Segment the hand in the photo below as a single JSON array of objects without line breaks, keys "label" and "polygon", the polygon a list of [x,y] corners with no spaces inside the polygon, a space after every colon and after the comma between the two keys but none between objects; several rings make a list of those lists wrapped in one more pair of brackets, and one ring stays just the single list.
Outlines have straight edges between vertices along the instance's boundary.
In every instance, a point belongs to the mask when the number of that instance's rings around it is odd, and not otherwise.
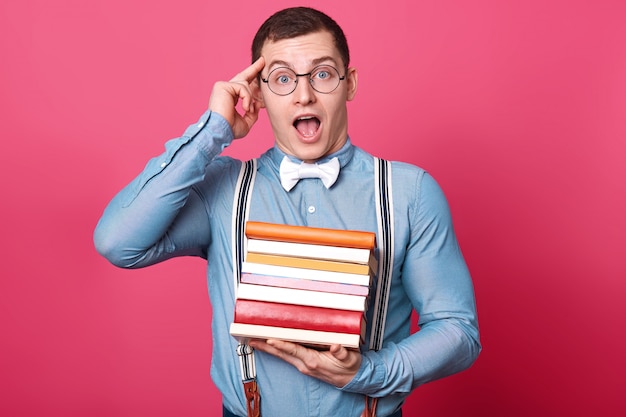
[{"label": "hand", "polygon": [[255,340],[250,342],[249,345],[254,348],[282,359],[297,368],[301,373],[311,376],[338,387],[343,387],[352,380],[360,367],[362,358],[360,352],[346,349],[340,345],[331,345],[328,351],[321,351],[310,349],[298,344],[277,340],[271,339],[266,341]]},{"label": "hand", "polygon": [[[260,90],[257,79],[257,76],[264,66],[264,59],[261,57],[254,63],[227,82],[221,81],[215,83],[209,101],[209,109],[219,114],[225,118],[230,125],[233,131],[234,138],[238,139],[247,135],[258,118],[259,110],[264,107],[260,94]],[[236,107],[240,99],[243,111],[243,115],[239,114]]]}]

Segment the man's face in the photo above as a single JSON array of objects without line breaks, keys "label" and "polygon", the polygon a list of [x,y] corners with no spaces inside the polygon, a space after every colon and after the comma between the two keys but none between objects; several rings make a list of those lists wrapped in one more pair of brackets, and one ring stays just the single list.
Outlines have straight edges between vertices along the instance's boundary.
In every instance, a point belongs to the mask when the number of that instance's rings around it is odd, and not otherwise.
[{"label": "man's face", "polygon": [[278,67],[288,67],[298,74],[309,73],[315,67],[322,64],[334,66],[338,71],[340,76],[346,76],[336,89],[328,94],[320,93],[312,88],[307,77],[299,77],[295,90],[290,95],[280,96],[270,91],[266,83],[261,82],[261,93],[275,137],[277,146],[285,153],[307,162],[312,162],[338,150],[347,142],[347,101],[352,100],[356,92],[357,82],[357,73],[355,69],[344,70],[344,64],[334,44],[332,36],[326,30],[294,38],[265,43],[261,51],[266,64],[261,73],[261,78],[267,79],[269,72]]}]

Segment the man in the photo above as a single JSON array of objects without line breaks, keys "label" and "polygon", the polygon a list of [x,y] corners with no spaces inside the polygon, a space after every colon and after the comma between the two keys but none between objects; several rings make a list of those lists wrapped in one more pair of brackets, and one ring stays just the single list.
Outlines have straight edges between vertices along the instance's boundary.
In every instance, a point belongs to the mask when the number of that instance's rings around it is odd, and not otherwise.
[{"label": "man", "polygon": [[[142,173],[112,200],[95,230],[95,247],[114,264],[128,268],[139,268],[177,256],[200,256],[208,260],[208,285],[213,311],[213,337],[212,378],[223,395],[225,415],[245,416],[247,412],[236,349],[237,343],[228,333],[233,318],[235,285],[232,275],[231,229],[234,192],[242,161],[218,155],[232,140],[246,137],[263,108],[268,113],[276,145],[260,157],[249,209],[249,220],[340,229],[377,231],[374,202],[374,158],[350,143],[346,103],[355,97],[358,83],[358,70],[350,67],[348,47],[342,29],[327,15],[309,8],[291,8],[276,13],[261,26],[253,42],[253,64],[227,82],[215,83],[206,113],[179,138],[168,142],[165,153],[151,160]],[[480,348],[472,283],[455,237],[446,200],[436,182],[420,168],[393,161],[392,180],[395,255],[383,349],[355,351],[337,345],[321,351],[279,340],[254,341],[262,414],[267,417],[286,416],[358,416],[365,412],[365,397],[378,398],[378,416],[400,416],[403,400],[419,385],[467,369],[478,356]],[[306,178],[283,188],[279,168],[285,159],[319,165],[337,157],[340,167],[338,178],[331,185],[318,178]],[[413,308],[418,312],[420,331],[410,336],[410,319]],[[234,107],[241,101],[243,115]]]}]

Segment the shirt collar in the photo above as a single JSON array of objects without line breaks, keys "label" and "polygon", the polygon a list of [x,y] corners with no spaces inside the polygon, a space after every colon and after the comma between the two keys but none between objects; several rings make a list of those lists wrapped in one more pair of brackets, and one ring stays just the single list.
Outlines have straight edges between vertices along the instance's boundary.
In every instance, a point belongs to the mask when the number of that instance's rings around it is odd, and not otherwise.
[{"label": "shirt collar", "polygon": [[[352,145],[349,137],[348,137],[345,144],[337,151],[328,155],[316,162],[320,162],[321,163],[326,162],[334,157],[337,157],[340,163],[341,168],[345,167],[352,160],[355,150],[354,146]],[[291,155],[286,154],[275,145],[274,147],[268,150],[263,156],[265,158],[269,158],[272,162],[272,166],[278,173],[280,164],[284,156],[286,156],[295,162],[301,162],[301,160]]]}]

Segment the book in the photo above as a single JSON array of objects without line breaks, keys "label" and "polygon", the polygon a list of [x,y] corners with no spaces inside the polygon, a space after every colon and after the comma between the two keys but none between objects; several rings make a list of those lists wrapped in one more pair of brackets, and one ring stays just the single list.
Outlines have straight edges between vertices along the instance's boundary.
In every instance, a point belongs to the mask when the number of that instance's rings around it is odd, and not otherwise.
[{"label": "book", "polygon": [[339,344],[357,350],[365,338],[366,326],[365,319],[368,306],[370,286],[375,279],[378,263],[375,255],[376,245],[375,233],[295,226],[257,222],[247,222],[246,227],[246,250],[236,295],[234,320],[230,329],[231,334],[241,342],[246,343],[253,339],[281,339],[315,347]]},{"label": "book", "polygon": [[323,347],[335,344],[339,344],[350,349],[358,349],[362,341],[360,335],[344,333],[321,331],[298,329],[279,327],[239,323],[235,322],[230,325],[230,334],[236,338],[242,343],[248,343],[253,339],[276,339],[298,343],[309,346],[316,347]]},{"label": "book", "polygon": [[373,280],[372,272],[363,274],[327,271],[321,270],[283,266],[243,261],[241,269],[241,273],[246,273],[277,276],[280,277],[288,277],[296,279],[322,281],[362,286],[369,287]]},{"label": "book", "polygon": [[333,308],[357,311],[365,311],[368,304],[368,297],[364,296],[345,294],[330,293],[288,288],[272,287],[259,285],[240,283],[237,290],[237,299],[242,299],[263,301],[329,308]]},{"label": "book", "polygon": [[294,256],[298,257],[364,264],[369,264],[372,269],[377,269],[377,262],[373,250],[361,248],[341,247],[304,243],[287,242],[279,241],[256,239],[248,239],[247,246],[247,251],[257,253],[286,256]]},{"label": "book", "polygon": [[271,326],[342,333],[358,334],[365,339],[365,318],[363,312],[306,306],[300,306],[282,303],[275,303],[240,299],[236,301],[234,321],[240,323]]},{"label": "book", "polygon": [[246,261],[250,262],[281,266],[310,269],[357,274],[376,274],[369,265],[332,261],[305,258],[263,254],[249,252],[246,256]]},{"label": "book", "polygon": [[305,279],[267,275],[242,272],[240,281],[241,283],[250,284],[263,285],[273,287],[278,287],[298,289],[308,290],[322,292],[368,296],[369,292],[369,288],[365,286]]},{"label": "book", "polygon": [[247,238],[254,239],[275,240],[288,242],[317,244],[341,247],[347,247],[368,249],[373,250],[376,246],[376,235],[372,232],[321,228],[248,221],[246,225],[245,233]]}]

